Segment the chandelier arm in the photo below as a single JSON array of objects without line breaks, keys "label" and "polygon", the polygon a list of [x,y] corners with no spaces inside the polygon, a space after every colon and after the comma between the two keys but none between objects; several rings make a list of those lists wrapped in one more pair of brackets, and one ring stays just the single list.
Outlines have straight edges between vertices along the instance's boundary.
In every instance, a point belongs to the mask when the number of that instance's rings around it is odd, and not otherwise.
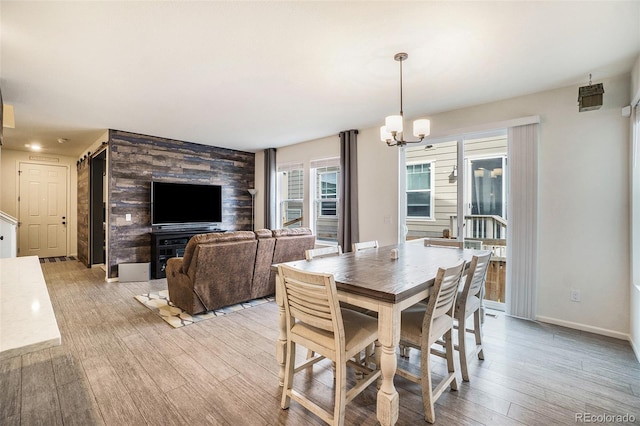
[{"label": "chandelier arm", "polygon": [[393,140],[397,143],[394,145],[389,145],[388,141],[387,144],[390,146],[400,145],[400,146],[404,145],[408,143],[419,143],[423,142],[424,138],[424,137],[419,138],[419,140],[409,140],[399,139],[395,136],[398,134],[393,134]]}]

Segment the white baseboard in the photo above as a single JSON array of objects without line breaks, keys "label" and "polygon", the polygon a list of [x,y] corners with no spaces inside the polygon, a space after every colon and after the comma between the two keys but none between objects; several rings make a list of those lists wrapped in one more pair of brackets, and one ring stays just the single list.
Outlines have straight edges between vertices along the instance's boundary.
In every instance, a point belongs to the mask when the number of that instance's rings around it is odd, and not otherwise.
[{"label": "white baseboard", "polygon": [[640,363],[640,347],[637,346],[634,341],[631,335],[629,337],[629,341],[634,352],[639,363]]},{"label": "white baseboard", "polygon": [[119,278],[117,277],[113,278],[106,278],[106,282],[112,283],[113,282],[119,282]]},{"label": "white baseboard", "polygon": [[[559,319],[542,316],[537,316],[535,320],[542,322],[557,325],[601,335],[629,341],[631,342],[631,336],[627,333],[623,333],[612,330],[587,325],[563,320]],[[638,353],[636,350],[636,356]]]}]

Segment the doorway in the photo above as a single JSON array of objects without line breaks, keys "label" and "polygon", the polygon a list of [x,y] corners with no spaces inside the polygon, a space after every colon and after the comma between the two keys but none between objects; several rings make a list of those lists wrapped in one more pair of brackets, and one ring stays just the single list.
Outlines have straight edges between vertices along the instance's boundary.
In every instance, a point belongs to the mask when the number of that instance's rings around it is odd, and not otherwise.
[{"label": "doorway", "polygon": [[19,218],[18,237],[19,243],[18,256],[37,256],[41,258],[63,256],[67,256],[67,216],[68,168],[64,166],[19,162],[19,191],[18,206]]},{"label": "doorway", "polygon": [[104,265],[106,258],[106,199],[107,195],[106,186],[106,149],[91,158],[90,167],[90,251],[89,253],[90,265]]}]

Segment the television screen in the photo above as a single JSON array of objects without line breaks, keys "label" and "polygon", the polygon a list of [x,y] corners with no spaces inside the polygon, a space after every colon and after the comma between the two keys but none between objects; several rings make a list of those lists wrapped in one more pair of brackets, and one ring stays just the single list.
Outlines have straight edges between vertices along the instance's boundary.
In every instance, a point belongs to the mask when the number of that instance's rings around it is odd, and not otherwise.
[{"label": "television screen", "polygon": [[217,223],[222,222],[222,187],[218,185],[210,185],[160,182],[151,182],[151,213],[152,225],[191,224]]}]

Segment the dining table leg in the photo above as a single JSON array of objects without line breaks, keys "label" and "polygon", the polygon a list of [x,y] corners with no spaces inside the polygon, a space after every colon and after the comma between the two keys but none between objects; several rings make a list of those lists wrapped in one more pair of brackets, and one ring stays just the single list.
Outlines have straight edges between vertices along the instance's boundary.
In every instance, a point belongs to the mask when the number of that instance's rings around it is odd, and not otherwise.
[{"label": "dining table leg", "polygon": [[395,388],[393,381],[397,366],[396,350],[399,344],[400,332],[400,310],[394,305],[380,306],[378,314],[378,339],[381,351],[380,356],[380,365],[382,381],[377,396],[377,418],[381,425],[386,426],[393,425],[397,422],[399,414],[399,396]]},{"label": "dining table leg", "polygon": [[279,365],[279,385],[280,387],[284,386],[285,366],[285,357],[287,345],[286,315],[284,306],[283,293],[281,290],[281,282],[279,274],[276,274],[276,288],[275,299],[278,306],[278,318],[279,336],[276,345],[276,358]]}]

